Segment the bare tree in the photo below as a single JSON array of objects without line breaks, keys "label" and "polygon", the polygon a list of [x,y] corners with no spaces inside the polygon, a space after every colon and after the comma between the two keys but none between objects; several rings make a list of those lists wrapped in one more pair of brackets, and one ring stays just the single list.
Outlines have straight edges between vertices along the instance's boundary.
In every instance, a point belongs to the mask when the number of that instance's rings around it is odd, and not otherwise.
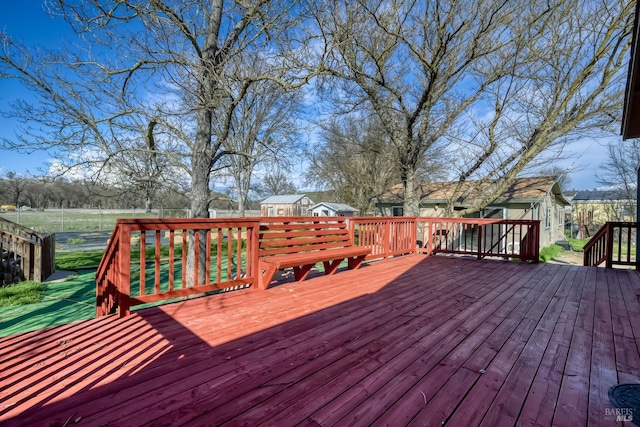
[{"label": "bare tree", "polygon": [[[16,116],[45,125],[48,132],[43,135],[33,127],[26,127],[24,136],[4,143],[15,148],[57,148],[65,155],[65,163],[93,165],[101,171],[110,161],[118,163],[120,154],[133,156],[140,152],[151,155],[162,152],[190,177],[193,216],[206,216],[210,175],[217,162],[229,152],[224,145],[230,133],[235,111],[254,83],[267,79],[286,85],[300,85],[308,76],[295,76],[290,71],[293,57],[279,43],[287,40],[289,30],[299,23],[290,4],[267,0],[237,3],[220,0],[185,2],[158,1],[146,2],[126,1],[106,2],[91,0],[79,3],[62,1],[50,3],[51,8],[64,17],[77,33],[79,46],[60,53],[29,50],[14,43],[7,35],[3,35],[1,61],[7,74],[20,79],[41,96],[40,103],[32,105],[20,102],[14,106]],[[153,124],[152,132],[159,132],[153,147],[140,142],[147,140],[148,122]],[[245,55],[251,55],[253,61],[261,61],[261,67],[242,67]]]},{"label": "bare tree", "polygon": [[565,191],[569,189],[572,181],[571,175],[570,174],[576,170],[569,168],[565,168],[555,165],[548,167],[543,167],[532,171],[532,175],[543,176],[548,176],[555,177],[555,181],[559,184],[561,190]]},{"label": "bare tree", "polygon": [[633,2],[619,0],[611,2],[589,1],[585,2],[573,1],[553,3],[543,9],[544,13],[535,19],[537,37],[523,39],[525,56],[512,73],[491,88],[487,98],[495,105],[491,118],[482,122],[484,127],[477,127],[479,138],[466,140],[473,143],[470,151],[473,159],[459,176],[463,179],[477,172],[483,182],[492,181],[492,188],[468,210],[475,210],[492,201],[528,166],[539,166],[535,161],[551,149],[560,154],[566,145],[585,136],[605,135],[618,130],[625,71],[625,56],[629,48]]},{"label": "bare tree", "polygon": [[596,175],[598,184],[614,190],[618,191],[622,194],[623,206],[627,212],[631,213],[631,217],[635,216],[636,209],[637,187],[637,171],[640,166],[640,141],[636,139],[631,139],[615,144],[608,145],[608,157],[599,167],[599,171]]},{"label": "bare tree", "polygon": [[297,190],[294,184],[285,173],[280,170],[276,170],[266,174],[262,181],[260,186],[258,189],[258,194],[263,197],[278,195],[296,194]]},{"label": "bare tree", "polygon": [[[54,149],[60,153],[65,165],[82,165],[94,171],[94,177],[116,170],[122,156],[149,158],[161,152],[175,169],[189,177],[191,212],[194,217],[208,217],[209,188],[212,171],[229,152],[224,145],[230,134],[234,113],[254,83],[268,79],[291,88],[307,82],[309,75],[295,71],[298,57],[310,58],[300,34],[295,34],[296,49],[288,49],[289,42],[298,28],[300,7],[276,0],[252,0],[244,2],[221,0],[199,0],[188,2],[173,0],[142,2],[131,0],[112,1],[90,0],[79,2],[59,0],[48,2],[51,9],[65,18],[79,36],[72,47],[61,51],[30,50],[17,44],[4,33],[1,39],[0,72],[19,79],[39,96],[38,103],[17,102],[11,113],[29,123],[14,140],[4,140],[5,146],[21,149]],[[153,123],[154,147],[144,143],[148,123]],[[260,61],[261,67],[244,68],[246,54]],[[194,263],[191,240],[188,262],[190,272]]]},{"label": "bare tree", "polygon": [[606,129],[619,115],[625,53],[628,49],[632,7],[631,0],[598,1],[558,0],[546,1],[495,0],[403,1],[359,0],[355,2],[335,0],[316,16],[323,40],[331,48],[324,63],[342,84],[337,88],[326,85],[322,88],[347,110],[370,108],[377,114],[396,151],[404,189],[404,211],[411,216],[417,214],[419,201],[416,192],[418,164],[438,145],[446,145],[453,155],[451,168],[461,184],[452,201],[462,196],[462,182],[473,178],[480,185],[492,182],[490,189],[463,214],[478,210],[493,200],[546,149],[556,147],[586,133]]},{"label": "bare tree", "polygon": [[272,81],[257,82],[249,90],[236,109],[232,118],[230,131],[224,147],[231,153],[225,157],[223,164],[227,167],[224,173],[229,173],[234,179],[234,191],[240,216],[244,215],[254,171],[261,166],[289,168],[293,159],[298,155],[299,137],[297,120],[301,104],[299,92],[289,91]]},{"label": "bare tree", "polygon": [[6,192],[12,204],[15,204],[16,208],[19,209],[23,198],[25,190],[28,184],[28,180],[14,171],[7,171],[5,175],[6,175],[6,179],[4,180]]},{"label": "bare tree", "polygon": [[157,135],[158,122],[154,119],[149,119],[147,125],[141,124],[131,131],[135,134],[141,134],[142,137],[132,142],[131,146],[137,151],[132,156],[130,150],[114,155],[111,162],[103,167],[103,171],[107,171],[108,179],[124,190],[140,194],[144,202],[145,212],[151,212],[158,192],[162,187],[175,191],[184,192],[188,189],[188,184],[181,180],[179,171],[171,159],[171,154],[157,149],[157,139],[165,136],[161,133]]},{"label": "bare tree", "polygon": [[[310,159],[307,181],[332,190],[336,200],[353,206],[363,213],[372,211],[374,198],[382,194],[391,186],[400,182],[397,154],[388,136],[375,115],[364,118],[348,116],[338,116],[323,126],[319,142],[313,146],[309,155]],[[425,180],[436,179],[443,176],[443,162],[436,156],[424,161],[417,169],[418,176]]]}]

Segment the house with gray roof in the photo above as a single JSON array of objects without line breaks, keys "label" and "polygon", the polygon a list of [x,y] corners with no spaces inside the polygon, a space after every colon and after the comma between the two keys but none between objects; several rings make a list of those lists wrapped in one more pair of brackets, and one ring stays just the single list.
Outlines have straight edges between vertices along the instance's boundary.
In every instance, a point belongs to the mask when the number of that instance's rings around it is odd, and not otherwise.
[{"label": "house with gray roof", "polygon": [[261,216],[266,216],[271,217],[276,216],[280,217],[301,216],[306,216],[310,215],[309,208],[315,203],[303,194],[295,194],[293,195],[277,195],[269,197],[261,202]]},{"label": "house with gray roof", "polygon": [[615,221],[629,221],[634,222],[636,219],[636,201],[637,197],[635,188],[628,191],[621,189],[593,190],[578,191],[572,200],[572,204],[574,219],[574,223],[580,223],[582,217],[582,223],[586,225],[590,228],[598,228],[606,222]]},{"label": "house with gray roof", "polygon": [[351,217],[358,213],[358,210],[348,205],[340,203],[321,202],[316,204],[311,207],[309,215],[314,216],[344,216]]},{"label": "house with gray roof", "polygon": [[[517,220],[541,220],[541,227],[539,237],[540,247],[546,247],[564,238],[565,208],[571,205],[565,197],[556,178],[552,176],[518,177],[503,193],[482,210],[469,215],[471,217],[493,218]],[[469,180],[461,184],[457,182],[432,182],[419,185],[416,191],[420,198],[419,207],[419,216],[436,217],[452,215],[442,207],[452,203],[454,217],[477,199],[482,197],[490,182],[478,184],[478,182]],[[378,212],[384,216],[403,216],[404,187],[400,183],[379,197],[375,205]]]}]

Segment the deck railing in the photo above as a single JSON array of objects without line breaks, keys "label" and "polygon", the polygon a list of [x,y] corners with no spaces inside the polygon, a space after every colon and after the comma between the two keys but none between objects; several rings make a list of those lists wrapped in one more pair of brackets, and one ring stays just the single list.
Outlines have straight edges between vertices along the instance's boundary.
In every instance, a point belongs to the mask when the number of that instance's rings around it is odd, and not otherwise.
[{"label": "deck railing", "polygon": [[[117,308],[121,316],[127,315],[132,306],[214,291],[250,286],[256,283],[257,263],[257,242],[260,222],[256,219],[242,218],[234,219],[118,219],[116,225],[96,275],[97,297],[97,316],[111,313]],[[192,269],[187,269],[189,245],[193,246]],[[190,276],[188,270],[193,272]]]},{"label": "deck railing", "polygon": [[602,226],[583,248],[584,253],[583,264],[586,266],[598,266],[605,262],[605,268],[613,268],[614,265],[625,266],[636,266],[636,239],[638,227],[638,223],[626,222],[608,222]]},{"label": "deck railing", "polygon": [[413,253],[416,251],[416,217],[360,217],[360,218],[348,218],[352,240],[358,246],[362,246],[371,248],[371,254],[365,259],[385,259],[394,256]]},{"label": "deck railing", "polygon": [[0,283],[9,281],[22,280],[32,280],[38,282],[44,282],[55,270],[55,234],[40,233],[0,217]]},{"label": "deck railing", "polygon": [[[106,315],[118,309],[121,316],[127,315],[132,306],[213,291],[251,287],[257,289],[258,275],[260,225],[264,223],[283,222],[282,218],[240,218],[236,219],[124,219],[118,220],[96,275],[97,297],[97,315]],[[422,253],[428,255],[439,253],[470,255],[480,258],[489,257],[514,258],[537,262],[539,254],[539,221],[525,221],[478,219],[406,217],[364,217],[346,219],[353,244],[371,248],[371,253],[366,259],[380,259],[409,254]],[[332,221],[336,218],[286,218],[287,222]],[[187,268],[187,253],[191,244],[194,250],[194,268]]]},{"label": "deck railing", "polygon": [[527,261],[539,262],[539,221],[466,218],[396,217],[350,218],[353,235],[359,246],[367,246],[372,248],[372,252],[368,259],[382,258],[415,252],[427,254],[443,253],[474,256],[480,259],[487,257],[515,258]]},{"label": "deck railing", "polygon": [[535,263],[539,262],[539,234],[540,222],[527,220],[489,219],[445,218],[418,218],[418,227],[420,238],[423,244],[420,252],[431,253],[443,253],[475,256],[479,259],[487,257],[514,258]]}]

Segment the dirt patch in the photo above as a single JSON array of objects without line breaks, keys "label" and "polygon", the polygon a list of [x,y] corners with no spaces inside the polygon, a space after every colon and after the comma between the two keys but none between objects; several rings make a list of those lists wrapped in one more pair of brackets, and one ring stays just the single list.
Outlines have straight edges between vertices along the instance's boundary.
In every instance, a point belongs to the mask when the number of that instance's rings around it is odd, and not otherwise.
[{"label": "dirt patch", "polygon": [[571,251],[563,251],[555,258],[549,262],[553,263],[570,264],[583,266],[583,252]]}]

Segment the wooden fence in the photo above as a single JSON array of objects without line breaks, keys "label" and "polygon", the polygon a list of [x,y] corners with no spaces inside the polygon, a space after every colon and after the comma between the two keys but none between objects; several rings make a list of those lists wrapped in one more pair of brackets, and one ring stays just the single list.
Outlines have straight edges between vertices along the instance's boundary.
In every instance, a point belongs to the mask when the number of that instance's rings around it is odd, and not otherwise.
[{"label": "wooden fence", "polygon": [[55,270],[55,234],[49,234],[39,233],[8,220],[0,217],[0,253],[1,257],[0,268],[0,284],[8,284],[24,280],[32,280],[38,282],[44,282]]},{"label": "wooden fence", "polygon": [[[118,220],[96,275],[97,297],[97,316],[105,315],[118,310],[121,316],[127,315],[132,306],[209,292],[243,288],[258,289],[260,227],[263,221],[272,222],[275,218],[241,218],[237,219],[122,219]],[[430,255],[440,253],[517,259],[538,262],[539,250],[539,221],[523,221],[480,219],[396,217],[368,217],[364,218],[340,218],[348,223],[352,244],[371,248],[371,253],[366,259],[379,259],[412,254]],[[281,221],[318,221],[315,217],[277,218]],[[186,259],[190,247],[194,250],[192,260]]]}]

